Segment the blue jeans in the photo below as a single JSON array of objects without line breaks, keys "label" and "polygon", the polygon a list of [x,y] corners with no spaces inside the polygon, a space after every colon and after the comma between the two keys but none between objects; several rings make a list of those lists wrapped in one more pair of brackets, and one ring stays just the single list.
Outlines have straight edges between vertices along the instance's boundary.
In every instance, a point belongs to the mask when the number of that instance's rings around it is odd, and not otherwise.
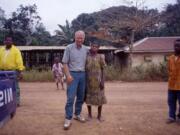
[{"label": "blue jeans", "polygon": [[70,73],[74,80],[67,86],[67,100],[65,108],[66,118],[67,119],[71,120],[73,116],[73,107],[75,98],[76,96],[75,111],[75,115],[80,115],[82,109],[83,101],[84,103],[85,89],[86,81],[85,76],[85,72],[70,72]]},{"label": "blue jeans", "polygon": [[[180,90],[168,90],[168,98],[169,112],[169,117],[175,119],[176,119],[176,112],[177,100],[178,102],[180,107]],[[178,118],[180,118],[180,108],[179,106]]]}]

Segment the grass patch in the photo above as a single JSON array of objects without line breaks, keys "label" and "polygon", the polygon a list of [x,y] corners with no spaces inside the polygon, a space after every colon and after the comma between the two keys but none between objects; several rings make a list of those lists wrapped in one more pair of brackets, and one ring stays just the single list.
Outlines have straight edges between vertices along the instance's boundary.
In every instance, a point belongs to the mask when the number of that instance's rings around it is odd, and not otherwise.
[{"label": "grass patch", "polygon": [[158,65],[153,64],[146,66],[141,65],[136,67],[130,68],[126,68],[122,70],[120,70],[120,68],[113,66],[108,66],[105,71],[106,76],[106,80],[113,81],[113,80],[130,81],[167,81],[168,79],[167,65],[166,63],[162,63]]},{"label": "grass patch", "polygon": [[23,76],[23,81],[28,82],[46,82],[53,81],[53,77],[52,72],[51,70],[43,71],[34,70],[30,70],[28,71],[24,71]]},{"label": "grass patch", "polygon": [[[141,65],[136,67],[130,68],[131,69],[127,68],[122,70],[118,67],[116,66],[110,65],[105,68],[105,72],[106,80],[109,81],[117,80],[126,81],[130,81],[128,82],[135,81],[167,81],[168,79],[167,65],[166,63],[162,63],[158,65],[153,64],[146,66]],[[32,70],[24,71],[24,77],[23,81],[28,82],[37,82],[35,81],[42,82],[48,82],[53,81],[53,77],[52,72],[49,68],[49,70],[42,70],[34,69]]]}]

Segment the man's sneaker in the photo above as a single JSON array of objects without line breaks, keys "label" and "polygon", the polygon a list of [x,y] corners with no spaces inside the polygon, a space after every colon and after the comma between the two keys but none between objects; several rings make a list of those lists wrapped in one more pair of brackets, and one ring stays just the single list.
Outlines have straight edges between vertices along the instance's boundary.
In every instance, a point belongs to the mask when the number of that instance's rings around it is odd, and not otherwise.
[{"label": "man's sneaker", "polygon": [[176,120],[173,118],[168,118],[166,122],[168,124],[174,123]]},{"label": "man's sneaker", "polygon": [[64,126],[64,130],[68,130],[70,128],[71,124],[71,120],[65,119]]},{"label": "man's sneaker", "polygon": [[85,122],[86,122],[85,118],[80,115],[75,115],[74,119],[79,121],[80,122],[84,123]]}]

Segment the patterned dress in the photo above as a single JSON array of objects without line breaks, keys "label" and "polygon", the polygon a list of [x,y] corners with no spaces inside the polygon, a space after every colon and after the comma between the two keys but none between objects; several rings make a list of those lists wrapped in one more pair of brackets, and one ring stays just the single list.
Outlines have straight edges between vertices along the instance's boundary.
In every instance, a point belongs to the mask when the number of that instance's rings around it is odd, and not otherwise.
[{"label": "patterned dress", "polygon": [[56,64],[54,64],[52,68],[53,74],[54,74],[54,78],[56,82],[60,82],[62,80],[63,74],[63,65],[60,63]]},{"label": "patterned dress", "polygon": [[97,54],[96,56],[93,56],[90,54],[87,55],[86,65],[87,81],[85,101],[87,105],[92,105],[99,106],[107,103],[107,101],[105,95],[104,89],[100,89],[100,82],[103,81],[103,82],[105,81],[101,80],[101,76],[102,74],[101,69],[103,69],[106,64],[105,63],[104,55]]}]

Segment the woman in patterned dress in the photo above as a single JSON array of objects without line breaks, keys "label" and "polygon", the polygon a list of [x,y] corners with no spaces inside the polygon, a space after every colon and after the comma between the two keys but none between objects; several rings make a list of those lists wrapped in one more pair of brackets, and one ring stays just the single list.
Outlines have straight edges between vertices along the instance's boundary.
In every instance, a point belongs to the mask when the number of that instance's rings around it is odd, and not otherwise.
[{"label": "woman in patterned dress", "polygon": [[100,122],[104,120],[102,119],[101,115],[102,109],[102,105],[107,103],[104,90],[104,68],[106,64],[105,65],[105,60],[104,55],[100,54],[98,54],[99,47],[98,43],[94,42],[91,45],[90,51],[89,52],[87,56],[86,64],[87,82],[85,101],[87,105],[88,111],[88,118],[89,120],[92,119],[92,110],[91,106],[97,106],[98,108],[98,113],[97,118]]}]

